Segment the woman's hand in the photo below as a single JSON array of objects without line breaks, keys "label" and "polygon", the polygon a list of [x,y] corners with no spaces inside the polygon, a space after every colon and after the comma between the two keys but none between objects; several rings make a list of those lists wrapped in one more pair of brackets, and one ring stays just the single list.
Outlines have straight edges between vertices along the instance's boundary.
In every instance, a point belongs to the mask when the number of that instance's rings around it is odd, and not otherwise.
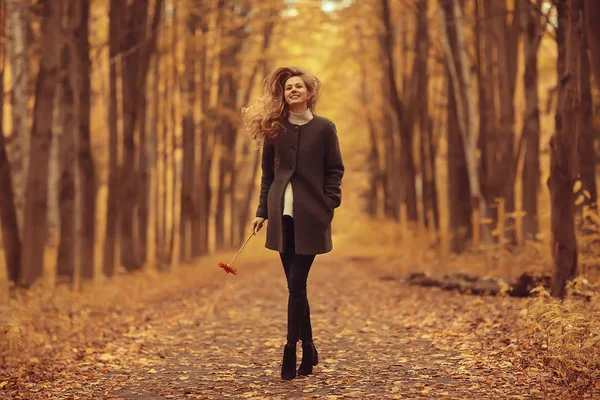
[{"label": "woman's hand", "polygon": [[256,217],[252,222],[253,231],[255,234],[259,232],[261,230],[266,219],[261,217]]}]

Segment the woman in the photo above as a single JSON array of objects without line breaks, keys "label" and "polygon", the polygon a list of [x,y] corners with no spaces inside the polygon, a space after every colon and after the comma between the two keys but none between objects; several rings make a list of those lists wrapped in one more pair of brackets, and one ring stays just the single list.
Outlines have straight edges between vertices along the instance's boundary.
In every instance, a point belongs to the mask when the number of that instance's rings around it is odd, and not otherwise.
[{"label": "woman", "polygon": [[[253,138],[262,143],[262,172],[259,202],[255,218],[252,222],[254,233],[259,232],[268,218],[265,247],[279,252],[287,281],[288,293],[287,342],[284,347],[281,375],[282,379],[292,379],[297,375],[309,375],[318,361],[318,354],[313,342],[309,307],[306,290],[307,277],[315,256],[332,251],[331,224],[335,209],[341,205],[341,185],[344,169],[335,124],[326,118],[314,114],[321,87],[319,80],[296,67],[281,67],[273,72],[266,80],[262,96],[244,110],[245,123]],[[302,360],[296,373],[296,343],[302,339]]]}]

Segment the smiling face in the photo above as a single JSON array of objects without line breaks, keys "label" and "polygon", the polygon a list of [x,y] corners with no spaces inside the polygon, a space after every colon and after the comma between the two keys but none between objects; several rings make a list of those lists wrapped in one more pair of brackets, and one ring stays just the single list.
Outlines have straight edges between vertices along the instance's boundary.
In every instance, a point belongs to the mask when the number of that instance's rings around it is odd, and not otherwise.
[{"label": "smiling face", "polygon": [[294,112],[300,112],[304,111],[307,107],[308,97],[308,91],[305,84],[304,80],[299,76],[295,76],[290,78],[285,82],[284,93],[285,100],[286,102]]}]

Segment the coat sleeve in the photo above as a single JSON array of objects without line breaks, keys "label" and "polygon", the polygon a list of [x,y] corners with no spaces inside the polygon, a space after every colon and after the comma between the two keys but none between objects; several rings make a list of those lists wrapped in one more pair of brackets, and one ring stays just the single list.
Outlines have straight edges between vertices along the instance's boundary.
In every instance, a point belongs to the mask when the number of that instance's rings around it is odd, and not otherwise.
[{"label": "coat sleeve", "polygon": [[342,178],[344,174],[344,166],[341,153],[335,124],[331,123],[327,137],[325,157],[325,169],[324,192],[326,200],[332,209],[334,209],[340,206],[342,197],[341,188]]},{"label": "coat sleeve", "polygon": [[260,187],[259,204],[256,213],[256,217],[268,218],[268,206],[267,201],[269,189],[274,179],[274,149],[273,144],[266,140],[263,142],[262,155],[262,173]]}]

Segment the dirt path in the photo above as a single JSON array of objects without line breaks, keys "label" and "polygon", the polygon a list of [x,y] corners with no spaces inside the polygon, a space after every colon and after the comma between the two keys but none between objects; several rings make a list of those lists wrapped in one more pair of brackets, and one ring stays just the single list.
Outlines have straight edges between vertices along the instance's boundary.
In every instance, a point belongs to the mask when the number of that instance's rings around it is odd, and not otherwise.
[{"label": "dirt path", "polygon": [[299,398],[337,399],[453,398],[494,399],[569,398],[568,392],[553,384],[549,374],[519,355],[517,343],[520,338],[513,331],[522,304],[517,300],[459,295],[434,289],[411,287],[392,279],[384,279],[364,262],[337,259],[333,256],[319,256],[316,260],[309,278],[309,297],[313,318],[313,329],[320,362],[312,376],[283,381],[278,376],[285,336],[287,296],[283,273],[276,259],[268,265],[247,267],[238,276],[216,275],[214,285],[177,292],[146,306],[140,315],[122,317],[129,324],[116,341],[107,342],[103,353],[86,354],[80,350],[78,362],[63,371],[56,368],[48,382],[21,391],[20,398],[167,399],[276,399]]}]

